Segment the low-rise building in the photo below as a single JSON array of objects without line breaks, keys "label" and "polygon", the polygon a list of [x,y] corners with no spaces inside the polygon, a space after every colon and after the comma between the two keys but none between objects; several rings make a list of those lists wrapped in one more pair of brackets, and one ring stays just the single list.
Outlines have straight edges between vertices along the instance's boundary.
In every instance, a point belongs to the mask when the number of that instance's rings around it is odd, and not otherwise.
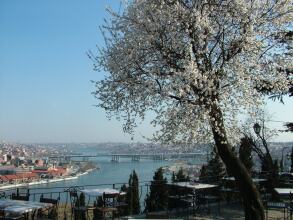
[{"label": "low-rise building", "polygon": [[14,170],[16,169],[14,165],[3,165],[5,166],[0,166],[0,175],[4,175],[15,174],[16,171]]}]

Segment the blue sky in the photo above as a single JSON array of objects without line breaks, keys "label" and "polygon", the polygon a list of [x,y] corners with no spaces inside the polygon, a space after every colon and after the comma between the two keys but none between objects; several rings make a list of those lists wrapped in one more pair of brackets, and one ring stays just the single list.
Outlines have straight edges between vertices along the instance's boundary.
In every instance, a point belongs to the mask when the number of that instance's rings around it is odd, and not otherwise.
[{"label": "blue sky", "polygon": [[[84,142],[131,141],[131,136],[123,134],[120,123],[114,120],[108,121],[103,110],[95,108],[96,101],[91,94],[94,88],[90,80],[97,80],[102,77],[102,73],[94,72],[91,61],[86,57],[86,51],[95,49],[95,44],[102,45],[103,41],[98,29],[106,15],[105,9],[108,5],[117,10],[119,6],[119,0],[27,0],[0,0],[0,140],[27,142]],[[286,100],[286,106],[276,103],[270,103],[268,107],[274,114],[276,121],[293,121],[292,110],[292,98]],[[149,136],[152,131],[147,122],[138,129],[134,141],[143,141],[141,134]],[[293,140],[292,134],[280,135],[277,140]],[[280,127],[281,123],[272,123],[272,126]]]}]

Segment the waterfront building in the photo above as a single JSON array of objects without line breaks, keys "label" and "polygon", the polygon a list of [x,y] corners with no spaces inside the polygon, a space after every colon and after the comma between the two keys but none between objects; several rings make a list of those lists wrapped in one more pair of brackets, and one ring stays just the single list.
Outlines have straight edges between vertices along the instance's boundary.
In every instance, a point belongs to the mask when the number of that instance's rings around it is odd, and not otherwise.
[{"label": "waterfront building", "polygon": [[16,170],[15,171],[16,167],[13,165],[3,165],[5,166],[0,166],[0,175],[2,175],[15,174]]},{"label": "waterfront building", "polygon": [[35,161],[35,165],[39,167],[43,167],[44,165],[44,161],[42,159],[38,159]]},{"label": "waterfront building", "polygon": [[18,183],[21,179],[22,178],[14,174],[10,174],[8,175],[4,175],[0,176],[2,182],[5,183],[9,183],[11,184]]},{"label": "waterfront building", "polygon": [[60,176],[64,176],[67,172],[67,170],[62,167],[35,167],[33,171],[31,172],[37,174],[41,177],[52,178]]}]

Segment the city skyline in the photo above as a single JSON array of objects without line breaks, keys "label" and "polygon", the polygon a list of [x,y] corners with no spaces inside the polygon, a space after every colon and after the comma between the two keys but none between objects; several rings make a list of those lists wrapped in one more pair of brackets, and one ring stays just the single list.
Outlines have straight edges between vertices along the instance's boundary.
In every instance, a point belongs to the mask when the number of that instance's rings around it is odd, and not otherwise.
[{"label": "city skyline", "polygon": [[[129,135],[123,133],[121,123],[114,119],[108,121],[104,111],[95,107],[97,100],[93,97],[94,85],[89,81],[103,78],[103,72],[94,72],[92,62],[86,57],[86,52],[90,50],[96,51],[95,45],[103,44],[102,36],[98,28],[103,22],[104,17],[107,17],[106,7],[109,6],[118,11],[120,6],[117,0],[90,0],[86,2],[80,1],[37,1],[29,0],[24,2],[5,0],[0,2],[0,26],[2,31],[0,38],[0,140],[19,142],[70,142],[130,142],[145,141],[144,136],[150,136],[154,129],[149,125],[150,117],[139,126],[133,138]],[[293,107],[292,98],[285,98],[285,105],[269,100],[267,108],[273,116],[270,126],[278,129],[282,129],[282,122],[293,121],[293,117],[291,112]],[[280,141],[293,141],[293,135],[289,133],[281,133],[279,137],[273,140]]]}]

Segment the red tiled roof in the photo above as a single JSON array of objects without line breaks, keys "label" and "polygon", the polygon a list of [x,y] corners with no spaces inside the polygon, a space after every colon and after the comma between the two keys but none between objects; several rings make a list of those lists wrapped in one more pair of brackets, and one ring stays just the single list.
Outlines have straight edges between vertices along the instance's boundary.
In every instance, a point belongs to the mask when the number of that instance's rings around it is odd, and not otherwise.
[{"label": "red tiled roof", "polygon": [[50,171],[46,170],[33,170],[32,173],[48,173]]},{"label": "red tiled roof", "polygon": [[29,172],[25,172],[27,173],[19,173],[15,175],[15,174],[8,175],[4,175],[0,176],[0,179],[5,182],[6,181],[17,180],[27,178],[35,178],[39,176],[35,173]]},{"label": "red tiled roof", "polygon": [[23,173],[21,173],[15,174],[18,176],[22,178],[33,178],[38,177],[37,173],[27,172]]},{"label": "red tiled roof", "polygon": [[0,176],[0,179],[4,182],[8,181],[6,177],[4,176]]},{"label": "red tiled roof", "polygon": [[12,174],[10,175],[3,175],[2,177],[6,178],[6,182],[7,181],[13,180],[20,179],[22,178],[16,175]]}]

